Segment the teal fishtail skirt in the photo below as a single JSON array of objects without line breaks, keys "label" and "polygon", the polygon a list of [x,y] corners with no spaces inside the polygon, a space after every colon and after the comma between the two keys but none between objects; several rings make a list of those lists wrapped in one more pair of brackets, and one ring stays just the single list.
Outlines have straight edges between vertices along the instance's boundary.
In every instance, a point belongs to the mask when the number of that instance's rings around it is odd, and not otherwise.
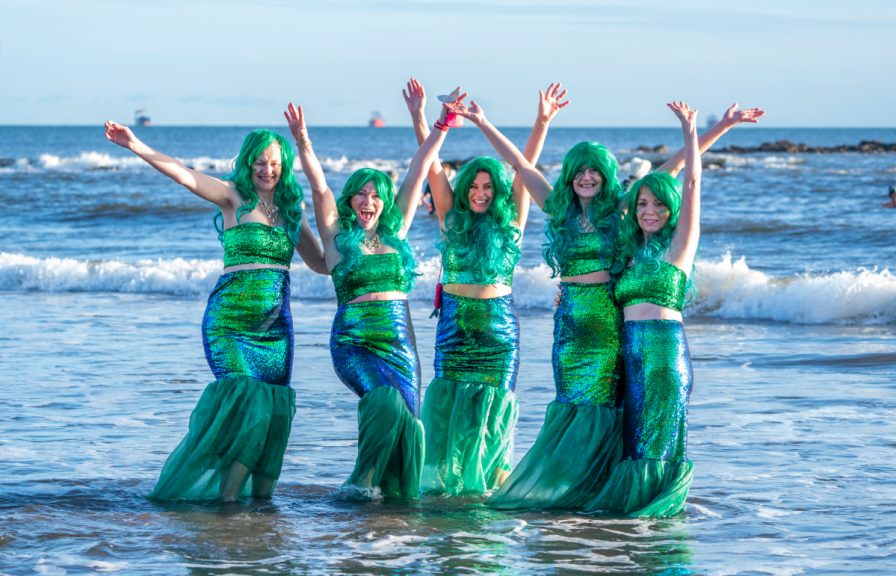
[{"label": "teal fishtail skirt", "polygon": [[279,476],[295,410],[295,392],[289,385],[291,374],[294,340],[289,298],[290,277],[288,271],[275,269],[233,271],[221,276],[209,298],[202,326],[206,358],[217,380],[207,386],[190,418],[188,433],[167,460],[149,497],[162,500],[208,500],[221,498],[221,480],[235,462],[245,466],[249,472],[238,491],[239,496],[269,497]]}]

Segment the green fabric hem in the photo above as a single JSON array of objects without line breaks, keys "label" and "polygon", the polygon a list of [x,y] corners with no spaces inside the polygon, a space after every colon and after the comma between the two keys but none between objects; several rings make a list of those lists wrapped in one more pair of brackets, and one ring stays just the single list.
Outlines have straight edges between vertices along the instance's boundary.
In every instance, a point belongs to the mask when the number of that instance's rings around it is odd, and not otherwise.
[{"label": "green fabric hem", "polygon": [[546,509],[553,508],[577,510],[593,499],[608,477],[613,467],[619,462],[622,453],[621,434],[621,413],[613,407],[573,404],[554,401],[548,405],[543,425],[535,442],[507,480],[488,501],[488,505],[500,509]]},{"label": "green fabric hem", "polygon": [[[358,453],[353,472],[339,491],[355,494],[354,499],[403,498],[419,498],[424,449],[424,433],[422,423],[408,409],[399,391],[389,386],[380,386],[365,395],[360,401],[358,407]],[[356,496],[367,493],[367,498]]]},{"label": "green fabric hem", "polygon": [[456,381],[443,378],[435,378],[428,387],[422,409],[422,418],[426,435],[426,448],[422,484],[423,492],[450,495],[486,495],[499,486],[510,470],[513,452],[513,434],[519,411],[517,399],[513,391],[482,384]]},{"label": "green fabric hem", "polygon": [[[157,483],[148,498],[162,500],[220,500],[222,478],[227,475],[234,463],[241,463],[249,471],[237,492],[238,497],[256,496],[265,497],[270,495],[279,477],[295,411],[295,391],[287,386],[272,385],[247,376],[231,376],[208,384],[191,415],[187,434],[165,463]],[[253,477],[259,481],[257,486],[253,486]]]},{"label": "green fabric hem", "polygon": [[660,517],[673,516],[683,511],[693,474],[693,465],[691,461],[674,462],[646,459],[624,460],[617,465],[603,489],[585,508],[586,511],[619,514],[629,517]]}]

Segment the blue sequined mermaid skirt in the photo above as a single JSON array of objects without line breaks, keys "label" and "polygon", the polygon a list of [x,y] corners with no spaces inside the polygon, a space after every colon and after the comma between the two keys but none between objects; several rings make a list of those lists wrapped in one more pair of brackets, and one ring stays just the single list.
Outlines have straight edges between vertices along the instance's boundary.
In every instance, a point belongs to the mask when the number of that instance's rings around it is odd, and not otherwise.
[{"label": "blue sequined mermaid skirt", "polygon": [[210,296],[203,321],[203,339],[207,361],[217,380],[207,386],[190,418],[188,433],[166,462],[150,497],[163,500],[203,500],[220,498],[222,478],[234,463],[242,464],[250,471],[238,492],[239,496],[269,496],[279,476],[295,410],[295,391],[289,386],[293,355],[293,331],[289,297],[290,278],[287,270],[260,269],[231,272],[221,276]]},{"label": "blue sequined mermaid skirt", "polygon": [[688,401],[692,386],[692,371],[687,342],[682,323],[674,320],[625,321],[623,329],[623,347],[626,381],[623,409],[623,461],[615,467],[603,489],[586,507],[587,511],[617,513],[633,517],[655,517],[675,515],[683,510],[693,473],[692,463],[687,459],[687,417]]},{"label": "blue sequined mermaid skirt", "polygon": [[417,498],[419,494],[424,447],[423,428],[418,416],[420,401],[420,367],[408,303],[405,299],[344,304],[338,308],[331,332],[331,353],[335,370],[341,381],[361,398],[358,409],[358,454],[353,471],[341,490],[341,495],[358,498],[375,498],[380,494],[387,497]]},{"label": "blue sequined mermaid skirt", "polygon": [[466,494],[479,495],[488,493],[499,485],[509,471],[512,462],[513,432],[518,416],[518,404],[514,391],[519,365],[519,325],[515,314],[512,295],[489,299],[476,299],[444,293],[436,337],[435,376],[427,389],[422,409],[426,443],[422,489],[427,492],[452,495]]},{"label": "blue sequined mermaid skirt", "polygon": [[507,480],[488,502],[491,506],[502,509],[537,508],[579,509],[594,497],[621,456],[621,412],[616,409],[619,362],[619,347],[620,313],[606,284],[560,283],[561,297],[554,318],[553,364],[556,399],[548,405],[543,425],[535,442]]}]

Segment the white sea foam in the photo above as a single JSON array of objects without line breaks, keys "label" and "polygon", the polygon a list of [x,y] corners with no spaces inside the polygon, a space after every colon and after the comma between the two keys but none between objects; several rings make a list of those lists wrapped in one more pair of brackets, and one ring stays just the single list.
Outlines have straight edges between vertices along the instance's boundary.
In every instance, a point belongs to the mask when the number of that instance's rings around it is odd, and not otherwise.
[{"label": "white sea foam", "polygon": [[[698,262],[696,277],[699,297],[684,310],[689,317],[703,316],[742,320],[757,320],[812,324],[848,323],[877,324],[892,322],[896,308],[896,277],[888,270],[858,270],[815,275],[806,274],[777,278],[750,268],[743,257],[734,261],[729,254],[719,260]],[[183,259],[144,259],[133,261],[111,259],[39,258],[16,253],[0,253],[0,291],[159,293],[177,295],[201,295],[210,292],[222,268],[221,260]],[[518,267],[514,276],[514,297],[518,309],[552,310],[557,293],[557,279],[551,279],[548,268],[541,264],[534,267]],[[297,260],[291,269],[293,297],[326,300],[334,298],[334,291],[329,277],[318,275]],[[431,302],[441,269],[437,257],[419,261],[418,271],[422,273],[410,298],[418,302]]]}]

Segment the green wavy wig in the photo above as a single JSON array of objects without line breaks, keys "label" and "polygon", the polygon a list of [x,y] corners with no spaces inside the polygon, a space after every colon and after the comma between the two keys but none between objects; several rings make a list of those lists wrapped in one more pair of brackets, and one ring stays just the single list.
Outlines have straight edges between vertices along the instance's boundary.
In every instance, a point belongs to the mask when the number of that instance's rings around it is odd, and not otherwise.
[{"label": "green wavy wig", "polygon": [[[251,132],[245,137],[238,155],[234,161],[232,172],[223,178],[234,183],[244,203],[237,209],[236,218],[238,224],[241,216],[254,210],[258,203],[258,198],[252,178],[253,172],[253,165],[260,155],[272,144],[277,144],[281,152],[281,176],[275,188],[274,199],[284,223],[284,228],[294,245],[298,245],[301,225],[303,217],[303,207],[304,193],[293,172],[294,154],[291,147],[284,137],[270,130],[258,129]],[[220,233],[223,229],[223,220],[220,210],[215,217],[215,226]]]},{"label": "green wavy wig", "polygon": [[356,264],[361,257],[360,245],[364,237],[364,229],[358,224],[356,215],[351,206],[351,200],[368,182],[372,182],[380,199],[383,203],[383,208],[377,223],[377,231],[383,243],[395,249],[399,254],[408,284],[408,290],[413,288],[417,274],[415,270],[416,266],[412,251],[407,241],[399,238],[399,234],[403,226],[403,217],[396,200],[396,189],[392,178],[384,172],[371,168],[363,168],[354,172],[346,182],[340,197],[336,202],[338,214],[338,231],[334,239],[334,243],[342,258],[339,265],[333,270],[333,275],[337,278],[348,273]]},{"label": "green wavy wig", "polygon": [[615,243],[621,217],[618,205],[623,190],[618,180],[619,165],[614,155],[603,145],[593,142],[580,142],[571,148],[564,157],[560,173],[544,206],[548,221],[545,232],[547,239],[542,248],[543,257],[552,270],[552,277],[558,276],[568,248],[579,231],[577,219],[584,212],[581,203],[574,190],[573,182],[578,172],[590,168],[602,175],[603,183],[598,195],[590,202],[587,217],[592,225],[602,234],[610,245]]},{"label": "green wavy wig", "polygon": [[[459,246],[458,255],[465,269],[473,270],[477,281],[487,284],[492,283],[495,277],[506,268],[508,262],[517,263],[521,253],[518,243],[522,234],[517,224],[518,211],[513,199],[512,185],[502,164],[494,158],[482,156],[473,159],[462,167],[455,180],[453,206],[446,216],[444,238],[439,247],[442,251],[448,245]],[[491,178],[493,200],[484,215],[473,212],[470,207],[469,192],[473,182],[479,172],[486,172]]]}]

